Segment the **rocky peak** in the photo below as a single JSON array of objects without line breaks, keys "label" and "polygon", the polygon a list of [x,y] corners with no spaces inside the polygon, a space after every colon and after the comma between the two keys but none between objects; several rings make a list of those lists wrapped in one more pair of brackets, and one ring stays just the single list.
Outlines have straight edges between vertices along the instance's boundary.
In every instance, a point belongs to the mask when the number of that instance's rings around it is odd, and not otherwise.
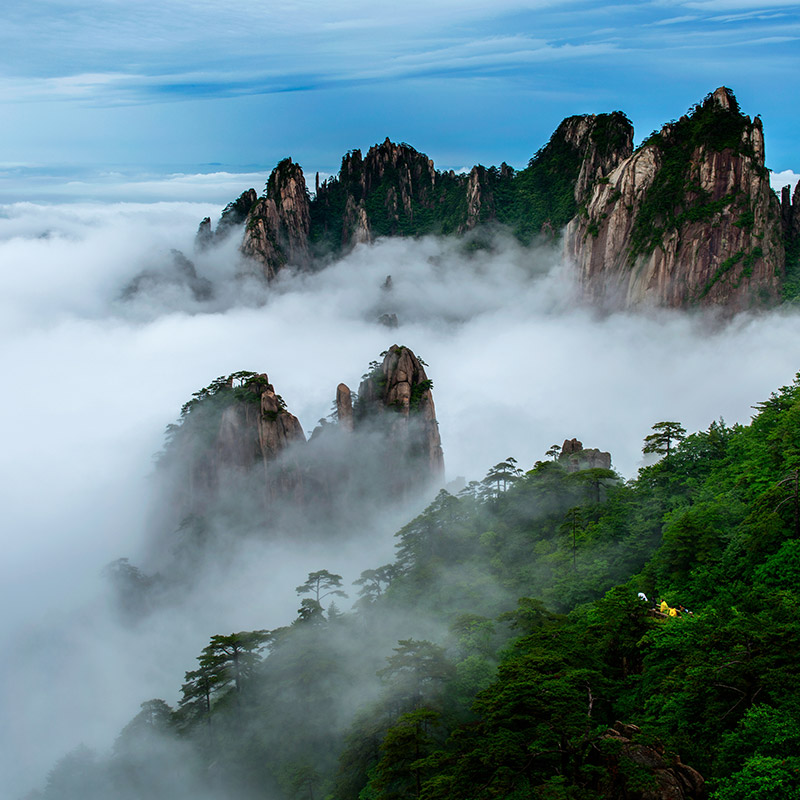
[{"label": "rocky peak", "polygon": [[302,267],[310,263],[309,237],[310,233],[310,202],[302,169],[289,158],[280,162],[271,173],[266,186],[265,195],[254,204],[248,213],[242,248],[243,253],[260,263],[266,278],[270,281],[280,269],[289,264]]},{"label": "rocky peak", "polygon": [[727,111],[739,112],[739,105],[732,90],[724,86],[718,88],[705,99],[704,105],[712,104]]},{"label": "rocky peak", "polygon": [[[460,232],[473,229],[483,220],[496,218],[496,213],[493,193],[487,178],[487,171],[485,167],[479,165],[473,167],[468,176],[466,190],[466,200],[467,210],[465,223],[460,227]],[[508,165],[503,164],[506,171],[501,171],[501,179],[509,179],[510,175]]]},{"label": "rocky peak", "polygon": [[220,515],[233,526],[245,519],[251,530],[260,530],[288,518],[295,529],[298,518],[323,531],[363,513],[365,502],[377,501],[384,507],[442,481],[443,457],[429,380],[419,359],[407,348],[394,345],[362,380],[361,395],[354,404],[351,390],[343,383],[336,388],[336,424],[324,419],[307,442],[298,418],[291,414],[265,373],[241,372],[219,378],[200,391],[183,408],[180,423],[169,428],[167,446],[161,463],[169,472],[176,488],[169,500],[170,512],[180,519]]},{"label": "rocky peak", "polygon": [[430,207],[436,180],[436,172],[430,159],[406,144],[395,144],[387,138],[382,143],[371,147],[362,160],[360,150],[353,151],[343,162],[340,181],[347,189],[348,195],[342,241],[344,245],[372,240],[373,235],[398,235],[406,225],[413,225],[417,206]]},{"label": "rocky peak", "polygon": [[[602,797],[614,800],[705,800],[707,793],[703,776],[695,769],[681,762],[679,756],[667,754],[661,742],[644,736],[638,726],[617,722],[600,736],[601,746],[594,748],[589,761],[602,767],[602,784],[595,787]],[[643,776],[650,777],[646,782]]]},{"label": "rocky peak", "polygon": [[336,404],[336,416],[339,427],[346,432],[352,432],[353,428],[353,407],[352,394],[348,386],[344,383],[340,383],[337,388],[335,404]]},{"label": "rocky peak", "polygon": [[564,440],[558,459],[559,463],[570,473],[588,469],[611,469],[611,454],[594,448],[584,449],[582,442],[574,438]]},{"label": "rocky peak", "polygon": [[254,188],[250,188],[242,193],[237,199],[227,205],[222,212],[215,233],[217,238],[226,236],[239,226],[245,223],[251,210],[258,200],[258,196]]},{"label": "rocky peak", "polygon": [[212,222],[210,217],[205,217],[199,224],[195,239],[195,247],[201,250],[206,248],[212,244],[213,240],[213,235]]},{"label": "rocky peak", "polygon": [[582,283],[591,298],[605,304],[628,306],[643,302],[671,306],[723,304],[736,310],[776,299],[784,262],[778,202],[769,186],[763,158],[763,135],[760,119],[752,120],[741,113],[731,90],[721,87],[675,122],[667,124],[589,190],[585,211],[567,226],[566,251],[576,261]]},{"label": "rocky peak", "polygon": [[[382,363],[373,362],[370,372],[364,376],[359,388],[358,399],[354,411],[356,427],[372,427],[381,431],[391,445],[391,461],[410,476],[419,469],[423,484],[442,477],[444,470],[442,450],[432,393],[432,381],[427,377],[423,364],[408,347],[393,345],[384,354]],[[416,465],[408,471],[408,464]]]},{"label": "rocky peak", "polygon": [[305,437],[298,419],[287,410],[285,404],[264,373],[239,372],[217,379],[207,387],[194,394],[192,400],[184,406],[179,424],[168,428],[169,441],[164,459],[177,465],[180,498],[176,505],[183,506],[183,516],[203,514],[218,501],[222,490],[240,477],[253,475],[257,470],[257,481],[264,499],[272,499],[297,487],[295,482],[287,482],[287,471],[277,466],[295,443],[305,443]]},{"label": "rocky peak", "polygon": [[223,209],[215,231],[212,227],[212,223],[209,217],[203,219],[198,229],[195,241],[196,249],[203,249],[226,238],[247,220],[248,215],[257,201],[258,197],[254,189],[250,188],[242,193],[238,198],[230,203]]},{"label": "rocky peak", "polygon": [[623,112],[614,112],[610,114],[592,115],[584,118],[586,124],[581,127],[580,138],[577,144],[582,154],[581,168],[575,184],[574,197],[578,205],[584,204],[590,191],[596,183],[604,180],[619,163],[630,156],[633,150],[633,126]]},{"label": "rocky peak", "polygon": [[800,181],[797,182],[793,193],[790,185],[782,187],[781,196],[781,219],[784,236],[787,244],[791,245],[800,240]]}]

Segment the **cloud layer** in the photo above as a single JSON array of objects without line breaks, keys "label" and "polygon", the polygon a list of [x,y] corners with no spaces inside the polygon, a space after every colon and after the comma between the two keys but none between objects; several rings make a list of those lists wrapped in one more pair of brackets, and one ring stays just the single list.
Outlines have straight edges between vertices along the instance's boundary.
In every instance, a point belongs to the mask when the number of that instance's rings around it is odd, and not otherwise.
[{"label": "cloud layer", "polygon": [[[800,314],[790,309],[724,322],[709,316],[650,311],[599,316],[579,302],[567,268],[553,249],[526,250],[499,233],[488,249],[474,249],[457,240],[388,240],[360,248],[316,276],[285,275],[266,294],[240,278],[235,239],[194,259],[199,273],[215,285],[215,297],[204,305],[178,284],[155,284],[128,302],[120,299],[124,288],[141,270],[169,273],[173,246],[190,255],[198,219],[219,210],[203,203],[85,204],[68,205],[19,204],[0,208],[0,263],[4,263],[0,352],[9,387],[2,395],[0,413],[7,423],[0,460],[6,481],[1,601],[7,610],[0,634],[6,651],[16,655],[3,669],[3,715],[20,721],[15,742],[2,741],[3,773],[21,794],[65,751],[81,742],[103,748],[149,696],[174,702],[183,673],[212,633],[285,624],[295,612],[294,588],[309,570],[328,568],[353,581],[363,569],[386,562],[400,518],[387,521],[369,537],[325,553],[266,546],[247,560],[249,571],[219,583],[213,602],[198,603],[204,613],[185,618],[179,608],[154,617],[133,632],[119,628],[105,602],[99,572],[116,557],[141,558],[148,536],[148,505],[152,492],[152,457],[161,447],[163,430],[193,391],[236,369],[264,370],[308,432],[328,412],[339,381],[356,387],[369,362],[393,343],[408,345],[429,363],[449,478],[480,479],[493,464],[512,454],[527,469],[553,444],[575,436],[589,446],[611,451],[616,469],[631,478],[640,462],[642,439],[659,419],[679,419],[689,430],[705,428],[721,415],[728,423],[748,421],[752,405],[792,378],[799,365],[788,343],[800,339]],[[397,313],[401,327],[390,331],[376,320],[384,312]],[[392,291],[381,288],[391,274]]]}]

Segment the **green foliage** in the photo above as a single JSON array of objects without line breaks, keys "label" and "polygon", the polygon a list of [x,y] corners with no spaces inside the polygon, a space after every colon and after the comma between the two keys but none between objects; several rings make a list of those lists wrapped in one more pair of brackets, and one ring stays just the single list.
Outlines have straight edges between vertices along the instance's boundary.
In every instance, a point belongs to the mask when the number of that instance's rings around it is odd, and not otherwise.
[{"label": "green foliage", "polygon": [[418,411],[422,399],[433,387],[433,380],[427,379],[418,382],[412,385],[409,406],[411,411]]},{"label": "green foliage", "polygon": [[[345,154],[338,175],[325,181],[310,204],[311,240],[320,252],[338,252],[351,233],[345,227],[353,223],[354,207],[363,207],[373,236],[415,236],[463,233],[476,223],[498,222],[509,227],[521,242],[528,244],[545,230],[553,232],[564,226],[576,213],[575,187],[584,156],[565,131],[565,125],[579,123],[582,118],[574,117],[564,122],[545,145],[537,151],[525,169],[517,171],[505,164],[488,167],[477,165],[469,175],[435,171],[432,176],[427,157],[405,144],[397,145],[397,158],[381,157],[386,144],[380,145],[365,158],[358,149]],[[626,145],[632,134],[632,125],[621,111],[595,117],[590,136],[600,157],[606,158]],[[468,192],[474,191],[476,183],[480,196],[480,205],[469,207]],[[481,240],[472,238],[466,248],[482,248]]]},{"label": "green foliage", "polygon": [[[697,176],[693,174],[695,152],[700,148],[713,152],[729,150],[736,154],[754,155],[741,140],[748,124],[748,118],[740,113],[738,103],[729,95],[732,107],[725,110],[709,94],[701,104],[694,106],[687,115],[665,127],[664,131],[652,134],[641,146],[658,148],[660,165],[639,209],[632,229],[629,256],[631,263],[641,254],[648,255],[663,243],[664,237],[687,223],[711,220],[740,199],[729,194],[715,201],[697,185]],[[744,225],[748,224],[749,198],[743,198],[739,220]]]},{"label": "green foliage", "polygon": [[[360,601],[352,612],[324,613],[322,601],[341,594],[342,577],[321,569],[297,589],[303,597],[301,618],[283,629],[214,636],[186,678],[177,712],[159,700],[149,701],[124,731],[108,762],[81,751],[55,768],[44,797],[58,797],[62,786],[73,786],[87,798],[115,796],[113,776],[134,774],[130,743],[147,734],[177,736],[202,764],[201,772],[231,782],[230,796],[283,798],[475,800],[502,798],[591,798],[633,796],[651,786],[653,771],[630,757],[608,728],[618,720],[638,725],[634,747],[651,747],[668,765],[676,754],[703,773],[716,800],[800,796],[800,662],[800,541],[796,529],[800,455],[800,377],[758,405],[751,424],[728,427],[722,420],[690,436],[675,422],[656,423],[651,446],[664,458],[625,484],[609,470],[569,472],[557,461],[539,462],[524,475],[510,458],[456,498],[442,491],[426,509],[398,532],[395,561],[360,574]],[[638,597],[639,591],[692,611],[663,619]],[[353,713],[354,697],[364,705]]]},{"label": "green foliage", "polygon": [[686,431],[678,422],[670,421],[655,423],[652,427],[653,433],[644,438],[645,443],[642,450],[643,454],[654,454],[670,456],[672,445],[685,437]]},{"label": "green foliage", "polygon": [[[180,417],[177,423],[168,425],[165,434],[165,448],[162,458],[168,456],[178,443],[191,439],[193,447],[201,449],[209,446],[218,432],[219,419],[225,409],[237,403],[256,405],[260,403],[261,396],[268,386],[266,375],[248,371],[238,371],[226,376],[220,376],[205,387],[192,394],[192,398],[182,406]],[[283,413],[285,406],[284,399],[277,395],[278,413]]]}]

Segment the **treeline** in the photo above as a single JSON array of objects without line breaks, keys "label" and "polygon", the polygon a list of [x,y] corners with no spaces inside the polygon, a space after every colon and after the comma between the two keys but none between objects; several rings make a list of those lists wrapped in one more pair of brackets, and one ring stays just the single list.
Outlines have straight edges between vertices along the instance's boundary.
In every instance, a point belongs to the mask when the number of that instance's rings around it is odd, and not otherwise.
[{"label": "treeline", "polygon": [[[188,672],[176,707],[152,699],[123,731],[109,756],[96,757],[84,749],[69,754],[51,773],[42,798],[268,798],[348,800],[655,797],[667,774],[680,773],[679,759],[704,775],[706,787],[684,785],[682,796],[724,799],[800,797],[800,622],[800,380],[759,404],[751,425],[726,426],[722,420],[688,437],[676,422],[658,423],[644,447],[662,457],[628,483],[606,469],[567,471],[556,450],[524,474],[510,458],[456,496],[442,492],[424,512],[398,532],[395,561],[364,572],[355,584],[359,600],[344,614],[333,601],[346,591],[341,576],[320,569],[298,587],[299,615],[286,628],[214,636]],[[638,594],[689,608],[693,614],[662,620]],[[620,720],[627,739],[609,730]]]}]

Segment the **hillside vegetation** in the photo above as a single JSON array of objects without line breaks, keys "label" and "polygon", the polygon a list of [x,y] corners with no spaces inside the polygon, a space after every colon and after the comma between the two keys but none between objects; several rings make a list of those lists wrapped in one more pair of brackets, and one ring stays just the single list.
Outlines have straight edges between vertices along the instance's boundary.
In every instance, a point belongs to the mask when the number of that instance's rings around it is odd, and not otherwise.
[{"label": "hillside vegetation", "polygon": [[[284,628],[215,635],[186,673],[181,697],[149,700],[122,732],[109,756],[78,748],[53,768],[42,798],[265,798],[353,800],[536,798],[660,798],[665,774],[689,774],[688,764],[705,777],[706,789],[684,787],[684,796],[722,799],[800,797],[800,621],[800,381],[796,380],[759,405],[751,424],[728,427],[721,421],[684,438],[679,425],[655,427],[647,446],[662,457],[627,483],[605,468],[568,472],[556,456],[523,473],[510,458],[456,496],[441,492],[426,510],[398,531],[395,561],[364,571],[353,588],[325,569],[298,578],[298,616]],[[653,611],[655,598],[684,613],[673,617]],[[359,595],[351,611],[336,609],[346,593]],[[618,720],[626,737],[609,732]]]}]

